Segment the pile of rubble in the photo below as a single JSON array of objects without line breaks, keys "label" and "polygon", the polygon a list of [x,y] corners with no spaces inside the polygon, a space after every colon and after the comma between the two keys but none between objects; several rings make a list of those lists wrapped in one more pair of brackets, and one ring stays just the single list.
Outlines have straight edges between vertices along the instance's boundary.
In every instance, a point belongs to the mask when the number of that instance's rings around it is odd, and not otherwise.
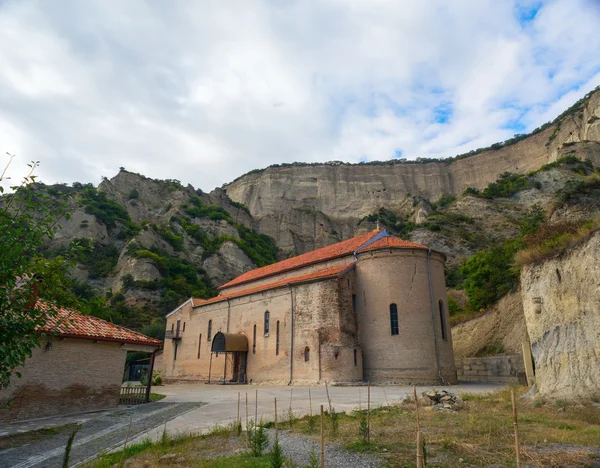
[{"label": "pile of rubble", "polygon": [[454,412],[464,407],[465,403],[461,397],[445,390],[435,391],[437,390],[432,390],[425,392],[423,392],[421,398],[419,398],[419,405],[425,408],[430,408],[435,411],[448,412]]}]

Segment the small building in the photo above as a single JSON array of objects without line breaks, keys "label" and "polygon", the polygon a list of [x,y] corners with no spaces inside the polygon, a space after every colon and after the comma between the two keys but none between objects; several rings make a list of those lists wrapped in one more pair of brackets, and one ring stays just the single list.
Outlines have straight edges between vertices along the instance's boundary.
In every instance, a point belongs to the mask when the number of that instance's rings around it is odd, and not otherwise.
[{"label": "small building", "polygon": [[161,365],[165,379],[172,381],[250,382],[290,384],[322,382],[356,382],[368,380],[381,383],[437,384],[456,382],[444,276],[445,256],[426,247],[391,236],[382,228],[342,242],[247,272],[220,287],[219,295],[208,300],[191,298],[167,315],[165,346]]},{"label": "small building", "polygon": [[[15,370],[21,373],[21,378],[14,376],[9,387],[0,391],[0,421],[19,420],[116,407],[118,404],[127,351],[155,353],[161,346],[163,342],[92,316],[84,315],[70,308],[58,308],[41,331],[44,335],[39,348],[35,348],[23,367]],[[47,303],[38,300],[38,307],[49,309]]]}]

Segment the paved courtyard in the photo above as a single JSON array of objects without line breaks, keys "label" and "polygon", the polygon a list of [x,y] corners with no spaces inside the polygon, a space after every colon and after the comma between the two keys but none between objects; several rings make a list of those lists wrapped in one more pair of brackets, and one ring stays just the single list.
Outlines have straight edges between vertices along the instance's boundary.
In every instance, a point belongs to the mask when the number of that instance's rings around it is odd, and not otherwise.
[{"label": "paved courtyard", "polygon": [[[240,397],[240,416],[244,425],[246,416],[246,394],[248,399],[248,417],[253,420],[257,414],[258,419],[272,420],[274,415],[274,398],[278,399],[278,413],[287,416],[291,397],[293,414],[297,417],[310,414],[309,387],[231,386],[196,384],[180,384],[157,387],[153,391],[167,395],[167,399],[151,404],[83,415],[8,424],[0,426],[0,436],[20,433],[44,427],[53,427],[76,422],[83,425],[74,440],[71,460],[74,466],[103,451],[115,449],[124,442],[131,421],[130,440],[137,441],[147,438],[157,440],[161,435],[166,422],[169,433],[200,432],[207,431],[218,425],[225,426],[235,421],[238,413],[238,393]],[[36,468],[61,466],[62,456],[68,435],[64,432],[33,443],[0,451],[0,467]],[[329,387],[331,402],[336,411],[349,411],[360,406],[366,407],[367,386],[351,387]],[[372,408],[395,403],[412,393],[412,387],[386,387],[372,386],[371,391]],[[457,393],[486,393],[499,389],[503,385],[474,383],[443,387]],[[310,388],[313,412],[318,414],[321,404],[328,408],[328,403],[325,386]],[[436,387],[417,387],[419,392]]]}]

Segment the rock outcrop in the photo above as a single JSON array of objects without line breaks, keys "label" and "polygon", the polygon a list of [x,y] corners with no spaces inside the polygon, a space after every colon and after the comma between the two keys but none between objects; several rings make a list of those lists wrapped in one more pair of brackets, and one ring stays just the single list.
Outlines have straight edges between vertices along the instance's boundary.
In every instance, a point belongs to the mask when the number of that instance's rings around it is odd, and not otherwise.
[{"label": "rock outcrop", "polygon": [[[514,144],[450,162],[387,164],[336,164],[292,165],[272,167],[245,175],[223,187],[230,198],[247,206],[259,230],[273,237],[280,248],[287,252],[303,253],[302,247],[320,247],[332,242],[335,233],[345,239],[352,236],[361,219],[384,207],[395,212],[409,214],[415,196],[435,201],[443,195],[459,195],[469,187],[482,189],[505,172],[525,174],[568,154],[600,164],[600,91],[596,90],[578,111],[566,116],[551,126]],[[315,238],[314,245],[299,244],[298,237],[306,238],[305,234]]]},{"label": "rock outcrop", "polygon": [[559,257],[524,267],[521,273],[521,284],[524,314],[531,345],[535,368],[537,389],[541,395],[564,398],[587,397],[599,393],[600,385],[600,232],[596,232],[587,242],[566,252]]},{"label": "rock outcrop", "polygon": [[483,315],[467,322],[459,324],[452,328],[452,333],[454,352],[456,358],[476,356],[485,350],[487,346],[493,344],[501,348],[504,354],[521,354],[523,343],[526,339],[526,329],[523,311],[521,292],[517,291],[508,294]]}]

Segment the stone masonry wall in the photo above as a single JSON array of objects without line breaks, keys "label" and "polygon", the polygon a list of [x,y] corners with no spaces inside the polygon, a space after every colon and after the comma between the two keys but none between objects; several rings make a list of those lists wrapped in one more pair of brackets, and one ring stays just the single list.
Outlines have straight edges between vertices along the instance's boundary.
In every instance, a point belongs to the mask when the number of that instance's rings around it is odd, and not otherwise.
[{"label": "stone masonry wall", "polygon": [[32,357],[27,360],[24,367],[19,370],[22,374],[22,378],[14,378],[11,387],[0,391],[0,408],[4,408],[3,403],[11,400],[10,409],[0,409],[0,421],[30,419],[60,414],[73,413],[118,406],[120,389],[126,355],[126,350],[120,347],[120,343],[101,342],[95,343],[91,340],[61,339],[51,338],[52,348],[46,352],[46,344],[48,340],[42,341],[40,348],[34,349]]},{"label": "stone masonry wall", "polygon": [[457,358],[455,364],[459,381],[493,382],[508,383],[523,383],[525,371],[522,354],[516,354],[510,355],[483,357],[471,357]]},{"label": "stone masonry wall", "polygon": [[[437,334],[442,377],[449,383],[456,382],[451,334],[444,277],[443,256],[434,253],[431,258],[431,272],[434,302],[433,318],[429,286],[427,252],[420,250],[381,250],[359,254],[356,277],[357,311],[360,344],[364,355],[364,377],[372,381],[408,384],[427,384],[440,383],[437,367],[434,328]],[[397,304],[399,334],[392,336],[390,324],[390,304]],[[442,315],[445,333],[442,333]],[[440,302],[442,310],[440,315]]]}]

